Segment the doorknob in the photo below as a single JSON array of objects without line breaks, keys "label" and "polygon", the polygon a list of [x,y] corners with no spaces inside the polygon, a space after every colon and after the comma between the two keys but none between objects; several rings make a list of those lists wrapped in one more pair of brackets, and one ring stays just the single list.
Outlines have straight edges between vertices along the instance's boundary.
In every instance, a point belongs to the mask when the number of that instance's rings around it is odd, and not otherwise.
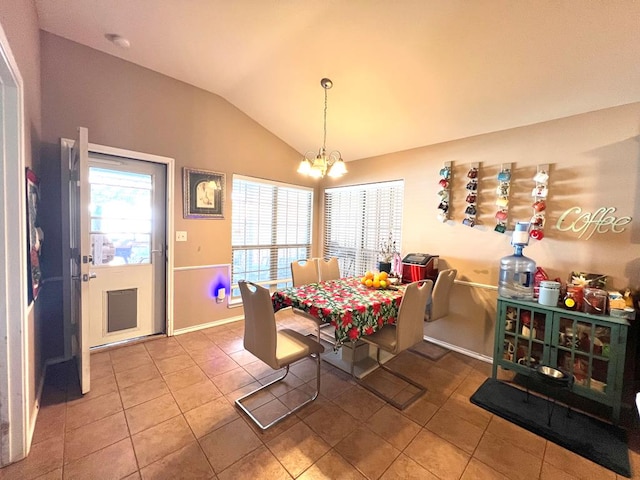
[{"label": "doorknob", "polygon": [[83,274],[82,279],[84,282],[88,282],[91,279],[93,279],[97,277],[96,273],[95,272],[91,272],[87,275],[88,274]]}]

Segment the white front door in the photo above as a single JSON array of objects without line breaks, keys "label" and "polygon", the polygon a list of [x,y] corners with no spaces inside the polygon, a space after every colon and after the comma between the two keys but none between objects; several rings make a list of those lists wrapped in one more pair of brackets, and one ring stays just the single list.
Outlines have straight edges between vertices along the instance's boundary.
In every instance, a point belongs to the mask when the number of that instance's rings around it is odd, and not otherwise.
[{"label": "white front door", "polygon": [[90,200],[88,212],[92,261],[90,267],[89,297],[90,347],[98,346],[165,332],[166,320],[166,165],[89,151],[89,174]]}]

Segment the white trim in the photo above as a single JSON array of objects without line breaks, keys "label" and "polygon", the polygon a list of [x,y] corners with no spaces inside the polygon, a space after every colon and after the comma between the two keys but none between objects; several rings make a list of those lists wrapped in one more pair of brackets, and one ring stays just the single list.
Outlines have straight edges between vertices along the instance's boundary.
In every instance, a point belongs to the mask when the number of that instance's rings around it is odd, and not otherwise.
[{"label": "white trim", "polygon": [[429,342],[459,353],[472,358],[491,364],[493,363],[493,358],[458,346],[427,336],[424,336],[423,339]]},{"label": "white trim", "polygon": [[28,354],[27,275],[26,259],[25,166],[24,84],[4,31],[0,24],[0,95],[2,99],[0,114],[0,202],[0,282],[0,366],[0,422],[0,466],[20,460],[28,454],[30,444],[27,440],[29,427],[29,385],[30,359]]},{"label": "white trim", "polygon": [[494,285],[485,284],[481,283],[459,280],[455,279],[454,282],[455,284],[462,285],[474,288],[478,288],[488,290],[492,290],[497,291],[498,287]]},{"label": "white trim", "polygon": [[230,267],[230,264],[213,264],[209,265],[204,265],[190,266],[174,267],[173,271],[187,271],[204,269],[217,268]]},{"label": "white trim", "polygon": [[175,336],[213,327],[236,322],[244,319],[244,315],[240,316],[237,316],[215,321],[175,330],[172,334]]}]

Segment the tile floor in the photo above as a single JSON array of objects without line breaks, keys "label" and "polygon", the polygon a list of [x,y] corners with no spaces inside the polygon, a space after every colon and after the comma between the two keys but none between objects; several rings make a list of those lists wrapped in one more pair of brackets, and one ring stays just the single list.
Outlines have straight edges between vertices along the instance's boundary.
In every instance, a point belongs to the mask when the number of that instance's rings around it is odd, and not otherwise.
[{"label": "tile floor", "polygon": [[[0,480],[119,479],[359,479],[617,479],[616,474],[470,404],[469,397],[490,374],[490,365],[451,352],[435,362],[407,353],[393,359],[397,368],[426,385],[428,393],[402,413],[351,381],[348,375],[323,361],[321,394],[317,401],[263,434],[234,406],[234,399],[270,378],[274,372],[242,348],[243,325],[239,322],[170,338],[162,338],[92,354],[92,390],[84,397],[80,395],[74,365],[69,363],[49,367],[30,455],[24,460],[0,470]],[[260,415],[268,416],[307,393],[314,383],[315,364],[308,359],[294,366],[286,382],[254,402]],[[630,450],[632,468],[640,479],[640,455]]]}]

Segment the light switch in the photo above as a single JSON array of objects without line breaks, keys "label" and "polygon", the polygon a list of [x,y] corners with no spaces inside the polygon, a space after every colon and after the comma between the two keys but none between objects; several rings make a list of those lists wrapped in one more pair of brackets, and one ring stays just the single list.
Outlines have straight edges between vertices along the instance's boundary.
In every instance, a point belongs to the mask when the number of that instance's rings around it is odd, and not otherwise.
[{"label": "light switch", "polygon": [[176,242],[186,242],[187,240],[187,231],[176,231]]}]

